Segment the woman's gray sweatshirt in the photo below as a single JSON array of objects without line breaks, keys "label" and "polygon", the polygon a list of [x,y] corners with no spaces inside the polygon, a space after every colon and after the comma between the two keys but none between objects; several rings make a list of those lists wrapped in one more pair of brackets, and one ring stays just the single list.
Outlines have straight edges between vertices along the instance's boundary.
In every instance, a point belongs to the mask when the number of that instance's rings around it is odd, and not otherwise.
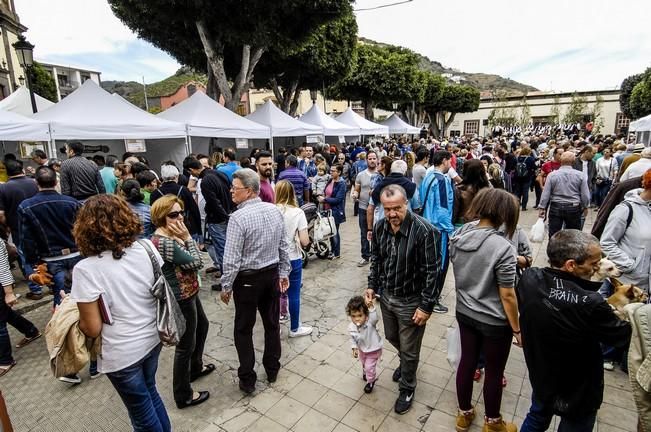
[{"label": "woman's gray sweatshirt", "polygon": [[457,299],[456,311],[485,324],[494,325],[509,325],[499,294],[499,287],[506,288],[514,288],[516,269],[516,260],[511,243],[492,228],[477,227],[475,223],[469,223],[460,228],[452,237],[450,241],[450,258],[453,265]]}]

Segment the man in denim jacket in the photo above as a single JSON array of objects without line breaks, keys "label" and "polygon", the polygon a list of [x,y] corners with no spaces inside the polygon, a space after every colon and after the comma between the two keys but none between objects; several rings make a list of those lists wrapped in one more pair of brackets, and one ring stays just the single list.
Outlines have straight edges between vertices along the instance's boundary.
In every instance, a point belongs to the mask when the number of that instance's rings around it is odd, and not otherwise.
[{"label": "man in denim jacket", "polygon": [[[46,166],[42,166],[37,169],[35,176],[39,190],[37,194],[21,203],[18,208],[19,226],[21,243],[21,247],[25,255],[25,261],[35,267],[40,262],[44,262],[47,266],[48,272],[52,275],[54,285],[53,290],[55,307],[61,302],[60,291],[70,292],[64,286],[66,271],[71,271],[75,264],[81,260],[72,232],[75,219],[81,204],[78,200],[68,196],[59,194],[55,189],[57,182],[56,172],[51,168]],[[25,275],[31,280],[35,273]]]}]

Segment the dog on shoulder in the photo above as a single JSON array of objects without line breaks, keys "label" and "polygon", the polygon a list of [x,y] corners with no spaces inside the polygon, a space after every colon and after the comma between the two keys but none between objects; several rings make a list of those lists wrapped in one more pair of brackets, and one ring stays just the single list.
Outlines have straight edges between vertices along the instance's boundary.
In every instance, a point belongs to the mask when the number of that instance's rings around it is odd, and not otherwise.
[{"label": "dog on shoulder", "polygon": [[612,307],[615,313],[620,319],[628,321],[628,317],[624,309],[625,306],[631,303],[647,303],[648,299],[648,295],[643,290],[636,286],[629,284],[623,284],[615,278],[610,278],[615,288],[614,293],[607,299],[607,303]]},{"label": "dog on shoulder", "polygon": [[621,277],[621,272],[614,263],[606,258],[602,258],[599,263],[599,269],[595,272],[591,278],[591,281],[596,282],[602,282],[606,279],[611,278],[609,279]]}]

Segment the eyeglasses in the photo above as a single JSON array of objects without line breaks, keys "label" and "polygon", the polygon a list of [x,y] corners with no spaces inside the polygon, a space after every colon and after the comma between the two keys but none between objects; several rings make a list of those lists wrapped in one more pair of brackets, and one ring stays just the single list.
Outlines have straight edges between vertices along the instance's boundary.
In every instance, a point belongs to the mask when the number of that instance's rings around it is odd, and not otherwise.
[{"label": "eyeglasses", "polygon": [[181,216],[183,216],[183,212],[181,211],[174,211],[167,214],[167,217],[171,219],[177,219]]},{"label": "eyeglasses", "polygon": [[240,190],[244,190],[249,188],[245,187],[239,187],[231,186],[230,190],[231,189],[233,191]]}]

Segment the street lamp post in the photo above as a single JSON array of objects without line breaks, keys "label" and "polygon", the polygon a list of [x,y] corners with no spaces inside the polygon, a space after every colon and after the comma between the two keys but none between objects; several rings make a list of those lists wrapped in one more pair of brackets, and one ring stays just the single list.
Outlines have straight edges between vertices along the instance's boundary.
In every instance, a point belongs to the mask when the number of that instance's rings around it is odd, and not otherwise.
[{"label": "street lamp post", "polygon": [[18,35],[18,41],[13,44],[15,50],[19,60],[19,62],[25,71],[31,102],[33,113],[37,112],[35,96],[33,89],[32,77],[33,57],[33,53],[34,45],[27,41],[23,35]]},{"label": "street lamp post", "polygon": [[310,96],[314,106],[315,102],[316,103],[317,96],[318,94],[317,90],[310,90]]}]

